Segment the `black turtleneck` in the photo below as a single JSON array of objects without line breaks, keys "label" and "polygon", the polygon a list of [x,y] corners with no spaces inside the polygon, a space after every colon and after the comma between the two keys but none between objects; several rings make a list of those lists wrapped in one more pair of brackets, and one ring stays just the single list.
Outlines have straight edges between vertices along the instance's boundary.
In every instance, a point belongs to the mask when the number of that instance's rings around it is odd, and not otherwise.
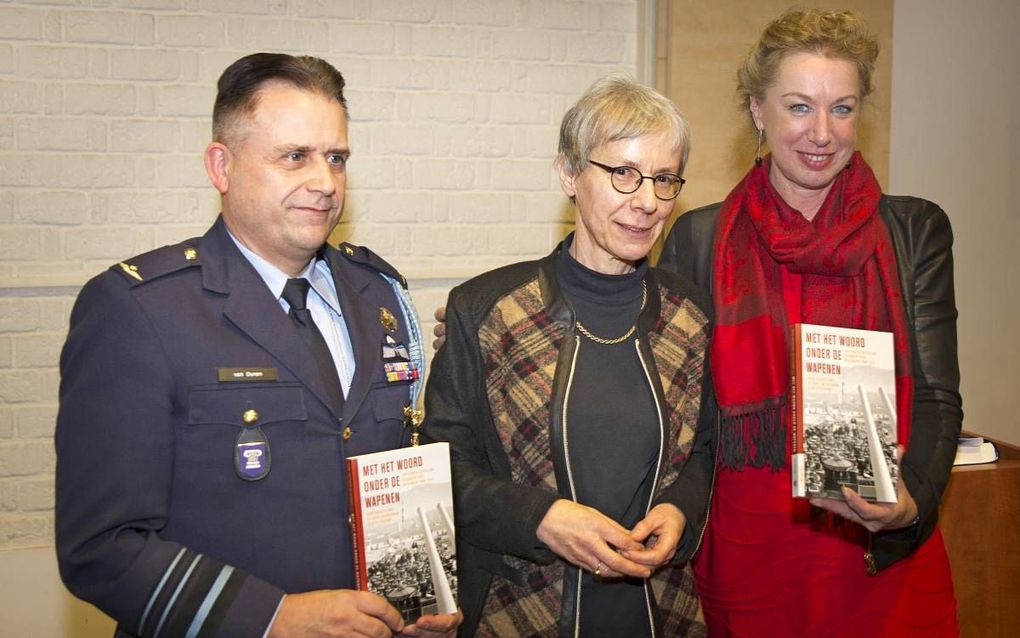
[{"label": "black turtleneck", "polygon": [[[660,446],[660,431],[654,398],[636,348],[636,333],[617,345],[598,344],[578,331],[579,349],[566,409],[566,442],[578,502],[595,508],[629,529],[644,517],[654,480],[654,473]],[[641,309],[643,282],[648,267],[646,259],[631,274],[607,275],[588,269],[569,254],[569,240],[557,257],[557,271],[565,297],[575,311],[575,319],[600,338],[614,339],[626,333],[636,322]],[[585,572],[581,602],[581,636],[650,635],[643,584],[641,580],[605,581]]]}]

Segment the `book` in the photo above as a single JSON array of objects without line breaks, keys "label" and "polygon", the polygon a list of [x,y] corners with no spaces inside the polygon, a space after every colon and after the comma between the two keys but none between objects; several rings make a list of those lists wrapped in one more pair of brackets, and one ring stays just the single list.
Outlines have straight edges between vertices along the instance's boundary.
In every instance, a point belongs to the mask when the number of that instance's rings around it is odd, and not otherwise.
[{"label": "book", "polygon": [[446,614],[456,612],[456,553],[449,443],[433,443],[355,456],[347,458],[347,469],[356,580],[358,589],[374,592],[384,597],[403,615],[405,622],[412,623],[423,614]]},{"label": "book", "polygon": [[868,501],[896,502],[896,486],[898,479],[895,365],[893,333],[805,324],[793,324],[791,341],[792,477],[793,497],[844,499],[841,487],[848,486]]},{"label": "book", "polygon": [[958,439],[958,445],[953,465],[955,466],[991,463],[997,461],[999,457],[998,451],[994,444],[990,441],[986,441],[981,437],[974,437],[960,436]]}]

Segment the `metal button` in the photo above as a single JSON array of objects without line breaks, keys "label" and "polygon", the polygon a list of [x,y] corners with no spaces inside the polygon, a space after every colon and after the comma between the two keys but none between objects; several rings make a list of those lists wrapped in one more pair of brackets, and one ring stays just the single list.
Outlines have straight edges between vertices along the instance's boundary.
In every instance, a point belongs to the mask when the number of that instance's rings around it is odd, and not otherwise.
[{"label": "metal button", "polygon": [[342,434],[343,440],[346,441],[350,439],[352,435],[352,431],[350,427],[348,426],[349,427],[344,427]]},{"label": "metal button", "polygon": [[242,417],[243,422],[247,424],[251,424],[257,421],[259,417],[258,412],[254,409],[249,408],[243,412]]},{"label": "metal button", "polygon": [[191,261],[198,259],[198,253],[196,249],[192,247],[188,247],[184,249],[184,256],[186,260]]}]

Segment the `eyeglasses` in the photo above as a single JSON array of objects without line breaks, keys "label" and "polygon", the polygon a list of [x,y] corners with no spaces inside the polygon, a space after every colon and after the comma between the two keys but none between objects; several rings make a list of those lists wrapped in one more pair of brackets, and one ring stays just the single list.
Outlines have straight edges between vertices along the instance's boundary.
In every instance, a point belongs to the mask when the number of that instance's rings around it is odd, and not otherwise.
[{"label": "eyeglasses", "polygon": [[630,194],[636,192],[641,186],[645,179],[652,180],[654,194],[658,199],[666,201],[674,199],[678,196],[685,182],[684,178],[671,173],[662,173],[652,176],[644,175],[634,167],[626,166],[619,166],[613,167],[588,159],[589,163],[610,173],[612,186],[621,194]]}]

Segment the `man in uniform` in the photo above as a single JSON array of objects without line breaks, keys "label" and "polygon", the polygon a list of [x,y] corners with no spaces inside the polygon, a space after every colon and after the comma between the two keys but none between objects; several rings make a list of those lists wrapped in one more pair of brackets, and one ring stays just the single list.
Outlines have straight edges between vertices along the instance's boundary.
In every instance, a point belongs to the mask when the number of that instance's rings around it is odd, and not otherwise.
[{"label": "man in uniform", "polygon": [[318,58],[260,53],[237,60],[220,77],[213,117],[213,139],[203,157],[210,180],[221,195],[222,213],[205,235],[121,262],[85,285],[75,305],[61,361],[60,407],[57,425],[56,539],[61,575],[70,590],[118,621],[118,636],[269,636],[316,635],[442,635],[455,631],[460,615],[426,616],[406,628],[398,611],[374,593],[355,591],[345,472],[346,457],[407,445],[422,361],[419,329],[402,276],[368,250],[344,244],[338,250],[325,242],[341,216],[349,151],[344,81],[338,70]]}]

